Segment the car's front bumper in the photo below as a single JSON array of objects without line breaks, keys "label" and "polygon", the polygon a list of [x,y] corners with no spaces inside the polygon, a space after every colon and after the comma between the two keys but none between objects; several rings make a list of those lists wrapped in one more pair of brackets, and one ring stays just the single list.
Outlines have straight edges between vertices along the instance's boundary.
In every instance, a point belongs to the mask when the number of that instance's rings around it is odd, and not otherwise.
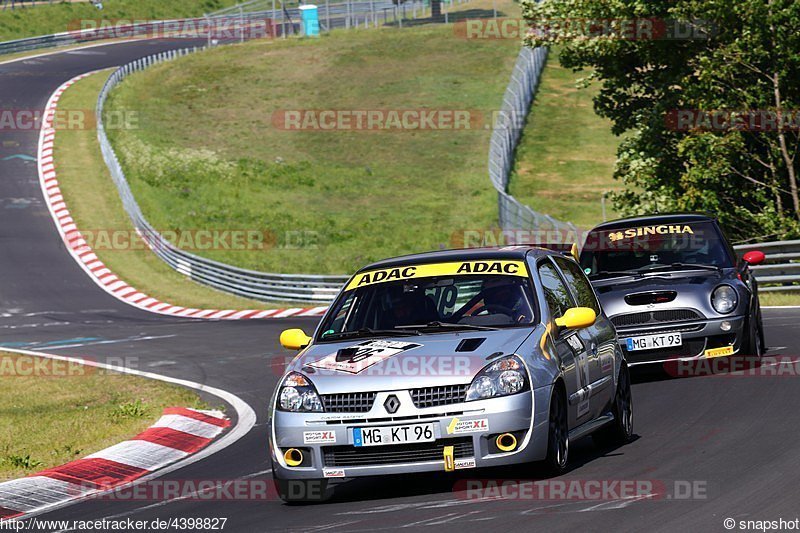
[{"label": "car's front bumper", "polygon": [[[369,413],[356,414],[336,413],[291,413],[275,410],[271,421],[270,448],[275,476],[282,479],[352,478],[356,477],[445,470],[445,457],[441,450],[446,446],[453,446],[457,469],[525,463],[542,459],[546,456],[549,404],[551,389],[549,385],[511,396],[415,410],[416,415],[393,417],[375,408]],[[437,441],[404,448],[398,445],[357,447],[353,445],[353,429],[423,423],[434,423]],[[518,436],[516,449],[509,452],[499,452],[490,445],[495,435],[511,432]],[[447,429],[453,426],[454,417],[461,422],[485,420],[487,427],[478,431],[452,433]],[[288,448],[298,448],[310,455],[301,466],[289,467],[282,456]],[[373,405],[381,407],[388,394],[396,394],[402,403],[412,401],[407,391],[379,392]],[[306,437],[314,432],[331,432],[324,437],[329,442],[309,444]]]},{"label": "car's front bumper", "polygon": [[[719,318],[689,322],[673,323],[662,323],[657,326],[622,328],[617,328],[620,345],[624,352],[629,366],[644,364],[702,359],[715,356],[715,350],[732,347],[727,355],[737,354],[741,349],[744,337],[746,316],[730,316],[732,317]],[[683,345],[679,347],[650,350],[628,350],[626,339],[633,337],[671,333],[680,332],[683,340]],[[724,322],[731,326],[728,330],[723,329]]]}]

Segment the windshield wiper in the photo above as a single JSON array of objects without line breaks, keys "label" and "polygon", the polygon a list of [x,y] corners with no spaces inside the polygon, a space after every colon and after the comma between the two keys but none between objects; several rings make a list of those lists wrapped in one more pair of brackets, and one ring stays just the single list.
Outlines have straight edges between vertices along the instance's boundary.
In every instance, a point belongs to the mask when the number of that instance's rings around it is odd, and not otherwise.
[{"label": "windshield wiper", "polygon": [[433,321],[426,324],[410,325],[405,325],[397,326],[397,329],[407,330],[406,328],[415,329],[429,329],[433,328],[438,329],[464,329],[486,331],[495,331],[500,328],[470,324],[450,323],[437,321]]},{"label": "windshield wiper", "polygon": [[673,269],[690,269],[707,270],[721,272],[721,268],[717,266],[707,265],[676,262],[668,265],[664,264],[657,264],[643,270],[641,272],[648,272]]},{"label": "windshield wiper", "polygon": [[421,335],[421,333],[413,329],[382,329],[362,328],[358,330],[341,332],[322,336],[320,340],[330,340],[350,338],[369,335],[376,336],[414,336]]},{"label": "windshield wiper", "polygon": [[639,271],[635,270],[627,270],[623,271],[601,271],[591,274],[589,277],[593,279],[600,276],[607,277],[635,276],[639,277],[643,274]]}]

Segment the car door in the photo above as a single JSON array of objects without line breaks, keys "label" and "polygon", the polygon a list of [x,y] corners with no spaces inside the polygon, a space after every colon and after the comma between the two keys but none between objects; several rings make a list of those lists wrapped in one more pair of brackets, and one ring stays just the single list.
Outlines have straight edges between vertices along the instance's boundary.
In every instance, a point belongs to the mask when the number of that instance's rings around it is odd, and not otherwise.
[{"label": "car door", "polygon": [[[588,400],[588,388],[589,378],[587,364],[587,351],[578,331],[562,329],[553,337],[560,360],[561,367],[564,374],[567,391],[569,410],[569,427],[573,428],[590,419],[590,404]],[[550,314],[550,324],[554,331],[558,329],[553,320],[564,315],[568,308],[575,307],[575,302],[571,293],[554,263],[548,257],[538,263],[537,268]]]},{"label": "car door", "polygon": [[577,263],[565,257],[555,257],[554,259],[572,293],[573,297],[579,306],[593,309],[597,315],[597,320],[593,326],[580,330],[578,334],[587,351],[588,391],[591,412],[593,417],[599,416],[609,406],[615,392],[614,367],[616,344],[616,337],[612,324],[604,314],[591,284]]}]

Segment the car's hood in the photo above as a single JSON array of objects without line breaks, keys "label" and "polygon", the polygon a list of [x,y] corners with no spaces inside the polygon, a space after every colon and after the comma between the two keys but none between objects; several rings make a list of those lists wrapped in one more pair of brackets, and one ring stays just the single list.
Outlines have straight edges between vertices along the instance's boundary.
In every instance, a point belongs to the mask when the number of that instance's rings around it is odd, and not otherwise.
[{"label": "car's hood", "polygon": [[489,363],[487,356],[498,353],[512,355],[533,331],[533,326],[489,331],[463,331],[412,336],[361,338],[340,342],[315,344],[307,348],[290,364],[289,369],[301,372],[310,378],[321,394],[380,391],[469,383],[478,372]]},{"label": "car's hood", "polygon": [[[631,276],[613,277],[592,281],[606,314],[611,317],[621,314],[656,311],[670,309],[695,309],[706,317],[715,317],[719,315],[712,307],[710,297],[715,288],[723,283],[729,283],[737,287],[741,285],[734,269],[727,269],[720,272],[700,270],[692,271],[686,270],[654,273],[638,277]],[[661,303],[643,303],[632,305],[626,301],[625,297],[649,292],[664,293],[675,292],[674,299]],[[740,296],[740,306],[745,299]]]}]

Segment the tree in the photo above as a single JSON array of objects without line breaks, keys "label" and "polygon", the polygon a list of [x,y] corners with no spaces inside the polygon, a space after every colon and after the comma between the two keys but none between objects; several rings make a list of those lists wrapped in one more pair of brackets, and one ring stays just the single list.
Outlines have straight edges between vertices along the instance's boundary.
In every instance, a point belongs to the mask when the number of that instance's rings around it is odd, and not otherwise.
[{"label": "tree", "polygon": [[574,70],[591,69],[586,81],[603,84],[594,104],[596,112],[612,120],[614,133],[622,135],[614,174],[626,187],[613,198],[623,215],[673,211],[702,211],[714,213],[733,237],[739,240],[800,237],[800,198],[797,154],[800,149],[800,25],[800,2],[785,0],[625,0],[598,2],[591,0],[522,0],[523,12],[533,28],[526,40],[529,45],[561,45],[561,64]]}]

